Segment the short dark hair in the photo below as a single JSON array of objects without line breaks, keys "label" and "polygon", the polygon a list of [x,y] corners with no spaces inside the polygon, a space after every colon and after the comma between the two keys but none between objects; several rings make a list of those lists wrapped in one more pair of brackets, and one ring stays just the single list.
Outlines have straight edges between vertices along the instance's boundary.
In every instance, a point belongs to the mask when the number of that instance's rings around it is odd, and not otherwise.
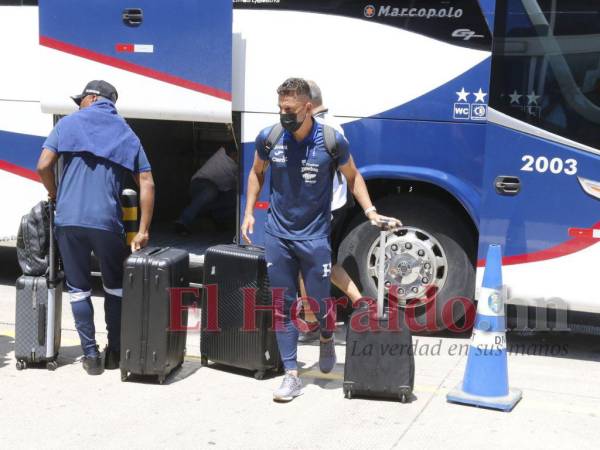
[{"label": "short dark hair", "polygon": [[310,86],[307,81],[301,78],[287,78],[277,89],[277,94],[281,96],[286,95],[305,96],[310,99],[312,99]]}]

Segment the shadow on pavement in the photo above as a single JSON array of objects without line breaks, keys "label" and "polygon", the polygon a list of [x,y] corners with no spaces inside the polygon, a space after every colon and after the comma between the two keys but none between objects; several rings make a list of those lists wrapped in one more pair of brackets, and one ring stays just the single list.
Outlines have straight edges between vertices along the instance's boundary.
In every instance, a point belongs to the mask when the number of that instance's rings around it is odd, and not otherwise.
[{"label": "shadow on pavement", "polygon": [[[565,358],[592,361],[600,361],[600,336],[579,334],[573,332],[531,331],[510,331],[506,332],[507,340],[507,347],[509,354],[514,355]],[[458,333],[446,330],[430,334],[424,333],[413,333],[413,345],[417,342],[422,345],[428,343],[421,338],[431,338],[442,341],[446,339],[458,339],[462,341],[460,346],[469,346],[472,331]],[[344,346],[347,326],[339,324],[335,334],[336,338],[336,344]],[[318,341],[299,345],[309,345],[314,346],[318,345]],[[466,357],[467,351],[462,351],[458,353]]]},{"label": "shadow on pavement", "polygon": [[202,366],[200,361],[190,360],[185,360],[183,364],[178,368],[174,370],[166,380],[164,384],[168,385],[176,383],[185,379],[195,374]]},{"label": "shadow on pavement", "polygon": [[332,372],[328,374],[324,374],[320,371],[318,362],[309,367],[300,369],[300,376],[305,384],[313,384],[324,389],[342,389],[343,384],[344,362],[338,362]]},{"label": "shadow on pavement", "polygon": [[58,360],[59,364],[59,367],[64,365],[76,363],[79,358],[84,355],[80,345],[74,345],[72,346],[61,346],[59,352]]},{"label": "shadow on pavement", "polygon": [[[201,367],[200,361],[189,360],[185,360],[181,366],[173,370],[164,381],[163,385],[170,385],[181,381],[195,374]],[[159,385],[158,378],[156,375],[147,375],[129,374],[126,382],[132,382],[144,384],[154,384]]]},{"label": "shadow on pavement", "polygon": [[[317,362],[316,364],[305,369],[300,369],[300,376],[305,386],[311,384],[319,387],[323,389],[334,390],[339,390],[341,395],[342,395],[344,367],[344,363],[337,363],[336,366],[332,372],[328,374],[321,373]],[[356,396],[357,399],[377,400],[378,401],[398,403],[399,399],[362,396]],[[407,403],[411,403],[417,400],[419,398],[412,392]]]},{"label": "shadow on pavement", "polygon": [[[70,347],[61,346],[57,360],[58,362],[58,368],[55,370],[60,370],[61,367],[77,363],[77,360],[82,354],[80,346],[68,346]],[[14,358],[14,353],[12,358],[7,358],[7,354],[14,351],[14,341],[12,337],[4,336],[0,336],[0,367],[13,363],[16,364],[16,360]],[[46,370],[46,362],[36,363],[29,363],[28,361],[26,370]]]},{"label": "shadow on pavement", "polygon": [[11,336],[0,335],[0,368],[1,368],[7,365],[11,362],[11,358],[8,357],[8,354],[14,351],[14,340]]},{"label": "shadow on pavement", "polygon": [[[256,371],[249,370],[225,365],[217,363],[209,362],[209,364],[205,367],[212,370],[217,370],[219,371],[242,376],[249,378],[254,378]],[[264,375],[263,380],[268,380],[279,376],[282,374],[274,370],[267,370]]]},{"label": "shadow on pavement", "polygon": [[514,332],[507,335],[507,344],[508,350],[510,355],[551,357],[573,359],[589,361],[600,361],[600,336],[584,335],[572,333],[541,332],[531,333]]}]

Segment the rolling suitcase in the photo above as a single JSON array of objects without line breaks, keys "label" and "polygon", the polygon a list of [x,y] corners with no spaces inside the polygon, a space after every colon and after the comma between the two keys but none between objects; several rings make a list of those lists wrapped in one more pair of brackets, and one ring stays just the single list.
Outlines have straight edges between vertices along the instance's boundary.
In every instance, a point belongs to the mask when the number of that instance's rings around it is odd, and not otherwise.
[{"label": "rolling suitcase", "polygon": [[[204,292],[202,304],[201,359],[203,366],[210,360],[220,364],[253,371],[256,379],[262,379],[268,370],[281,370],[281,362],[275,334],[272,328],[272,311],[256,311],[254,330],[244,330],[244,297],[243,288],[257,288],[255,300],[257,305],[272,305],[272,301],[263,249],[255,246],[244,246],[232,244],[215,246],[208,249],[205,255],[204,272]],[[209,308],[216,308],[219,331],[208,329],[210,315],[215,313]],[[217,285],[217,299],[216,305],[209,299],[210,285]]]},{"label": "rolling suitcase", "polygon": [[[403,313],[396,305],[384,309],[384,287],[386,231],[382,230],[380,234],[378,266],[378,282],[377,311],[376,315],[371,311],[357,310],[352,316],[347,329],[343,390],[345,397],[349,399],[356,396],[398,399],[404,404],[412,399],[415,367],[411,332],[405,322]],[[352,326],[352,317],[359,314],[368,319],[369,329],[359,330]]]},{"label": "rolling suitcase", "polygon": [[[120,366],[122,381],[126,381],[129,374],[146,375],[157,375],[160,385],[172,371],[183,363],[187,330],[170,330],[170,288],[181,287],[188,287],[189,255],[186,251],[169,248],[147,247],[132,254],[125,262],[123,287]],[[182,313],[182,323],[187,325],[187,308]]]},{"label": "rolling suitcase", "polygon": [[45,363],[48,370],[54,370],[58,367],[57,360],[61,338],[62,286],[62,276],[58,269],[58,260],[54,238],[54,210],[52,202],[48,202],[49,231],[48,254],[48,274],[41,276],[32,276],[24,275],[18,278],[16,285],[15,344],[16,369],[21,370],[27,368],[28,364],[38,364]]}]

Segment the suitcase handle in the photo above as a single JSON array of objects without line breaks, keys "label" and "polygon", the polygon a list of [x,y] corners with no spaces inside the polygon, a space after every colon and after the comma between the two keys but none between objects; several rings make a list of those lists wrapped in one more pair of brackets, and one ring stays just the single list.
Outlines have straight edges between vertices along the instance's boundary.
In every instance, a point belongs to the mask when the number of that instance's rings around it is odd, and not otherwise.
[{"label": "suitcase handle", "polygon": [[38,306],[38,335],[37,337],[39,346],[44,346],[45,342],[46,334],[46,322],[47,318],[46,309],[46,305],[42,304]]},{"label": "suitcase handle", "polygon": [[165,247],[163,248],[159,247],[155,247],[157,248],[152,248],[151,250],[147,252],[147,256],[153,256],[159,253],[169,250],[170,247]]},{"label": "suitcase handle", "polygon": [[49,231],[49,249],[48,256],[49,260],[48,271],[48,287],[55,287],[57,280],[57,269],[58,261],[56,249],[56,245],[54,229],[55,200],[49,200],[48,203]]},{"label": "suitcase handle", "polygon": [[253,251],[257,251],[262,252],[266,249],[264,247],[255,245],[253,244],[237,244],[241,247],[248,250]]},{"label": "suitcase handle", "polygon": [[384,305],[385,283],[385,257],[386,235],[387,233],[385,229],[381,229],[380,234],[378,266],[378,280],[377,303],[377,315],[378,319],[382,319],[384,316]]},{"label": "suitcase handle", "polygon": [[138,252],[143,252],[142,255],[147,257],[154,256],[170,249],[170,247],[145,247],[133,253],[135,255],[140,253]]}]

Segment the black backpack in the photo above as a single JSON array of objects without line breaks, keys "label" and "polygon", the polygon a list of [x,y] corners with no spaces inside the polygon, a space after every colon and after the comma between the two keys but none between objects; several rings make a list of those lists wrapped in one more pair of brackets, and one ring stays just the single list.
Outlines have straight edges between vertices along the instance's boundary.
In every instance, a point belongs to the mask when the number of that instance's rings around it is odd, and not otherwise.
[{"label": "black backpack", "polygon": [[17,255],[18,261],[24,275],[35,276],[42,276],[47,273],[49,266],[50,221],[50,211],[48,201],[42,201],[32,208],[30,212],[22,217],[17,236]]},{"label": "black backpack", "polygon": [[[342,183],[342,174],[338,167],[338,162],[339,156],[335,134],[335,129],[327,124],[321,123],[323,130],[324,143],[327,152],[334,162],[334,170],[340,184]],[[271,129],[265,141],[265,149],[269,157],[272,150],[281,137],[284,131],[283,127],[280,123],[276,123]],[[348,190],[346,200],[346,204],[342,207],[346,208],[354,206],[354,198],[348,185]]]}]

